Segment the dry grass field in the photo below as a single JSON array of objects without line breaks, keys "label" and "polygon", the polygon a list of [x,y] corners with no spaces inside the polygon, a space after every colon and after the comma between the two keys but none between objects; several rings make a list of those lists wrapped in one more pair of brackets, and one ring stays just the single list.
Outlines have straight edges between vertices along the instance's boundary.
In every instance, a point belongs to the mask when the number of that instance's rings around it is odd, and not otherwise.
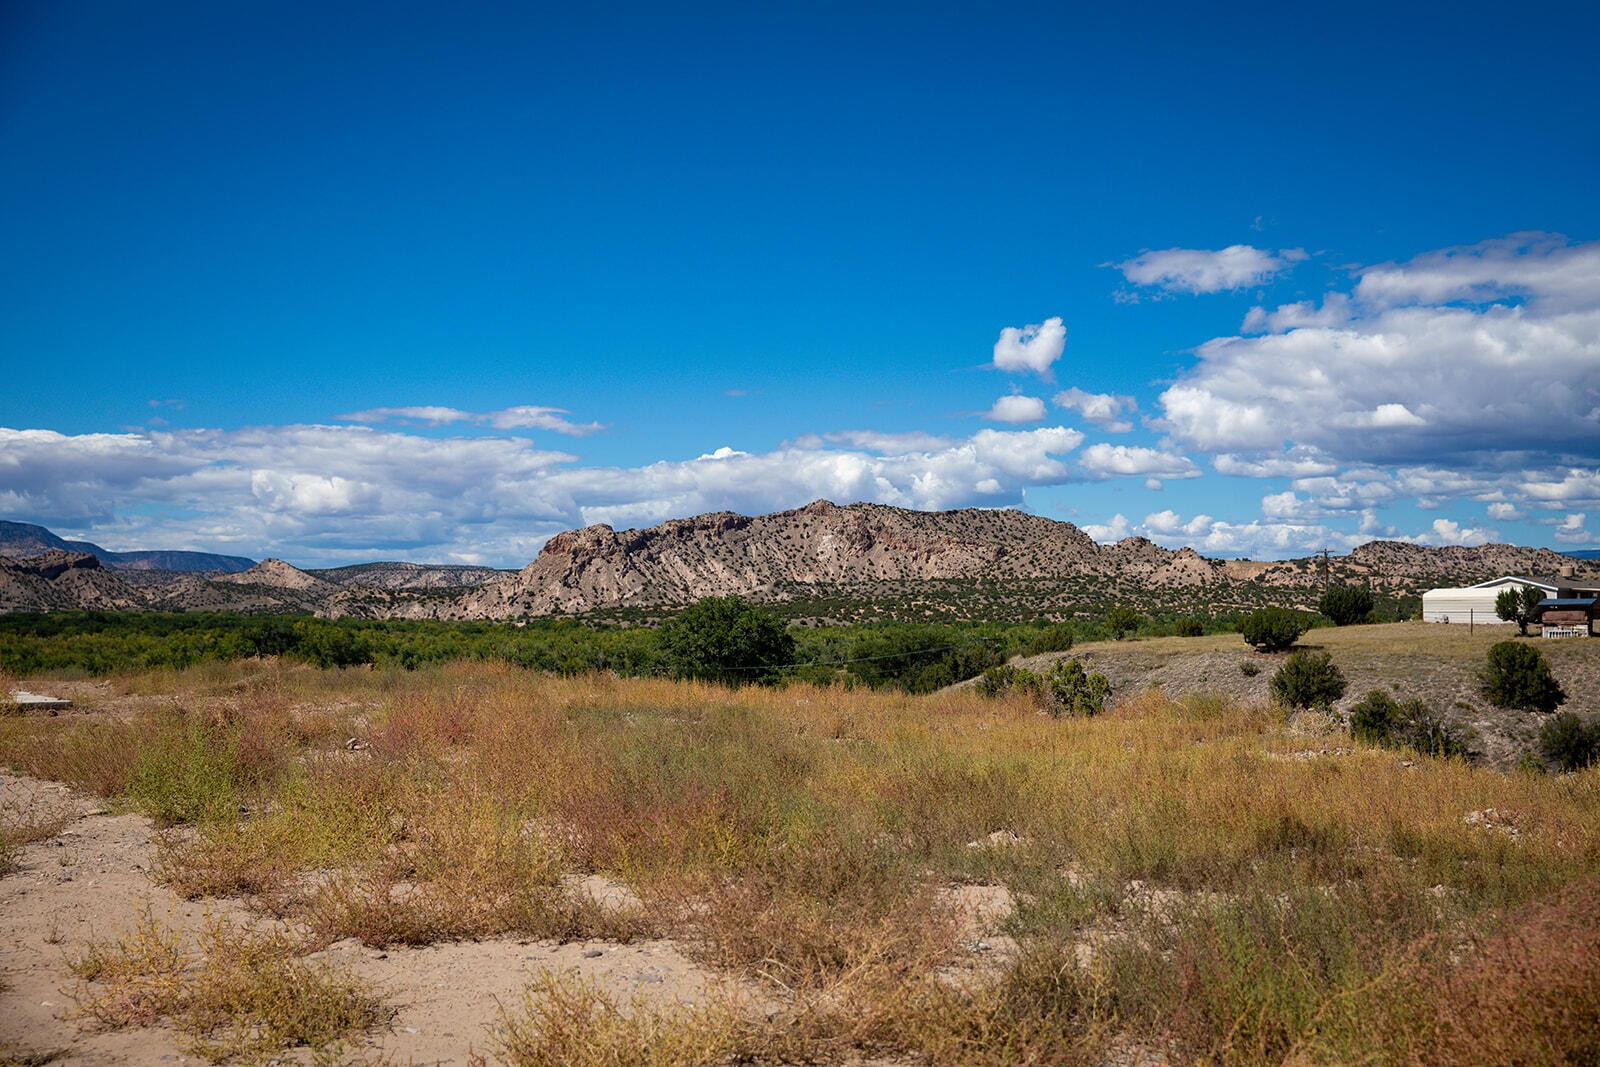
[{"label": "dry grass field", "polygon": [[[740,690],[597,675],[564,679],[479,663],[411,673],[313,669],[247,662],[75,684],[83,714],[0,718],[0,763],[36,779],[62,782],[155,821],[150,894],[171,892],[221,916],[185,934],[156,907],[118,929],[60,937],[58,982],[74,996],[62,1019],[86,1032],[166,1027],[185,1050],[219,1061],[260,1061],[302,1045],[318,1063],[416,1059],[389,996],[343,960],[384,960],[426,945],[465,961],[503,945],[590,946],[585,957],[662,943],[710,979],[690,997],[611,989],[574,966],[529,967],[517,995],[501,998],[490,1025],[456,1035],[455,1060],[523,1064],[897,1063],[960,1064],[1576,1064],[1600,1061],[1600,769],[1547,777],[1361,746],[1329,720],[1286,716],[1249,692],[1166,683],[1089,718],[1050,718],[1023,697],[987,699],[968,689],[919,698],[811,686]],[[1360,690],[1369,668],[1408,695],[1454,692],[1441,663],[1469,673],[1489,637],[1394,626],[1313,632]],[[1097,668],[1154,676],[1192,658],[1205,672],[1248,682],[1235,661],[1251,655],[1233,638],[1161,639],[1082,648]],[[25,870],[56,827],[9,812],[2,861]],[[6,1029],[0,1016],[0,1062],[37,1062],[45,1037]],[[1591,653],[1548,644],[1559,674]]]}]

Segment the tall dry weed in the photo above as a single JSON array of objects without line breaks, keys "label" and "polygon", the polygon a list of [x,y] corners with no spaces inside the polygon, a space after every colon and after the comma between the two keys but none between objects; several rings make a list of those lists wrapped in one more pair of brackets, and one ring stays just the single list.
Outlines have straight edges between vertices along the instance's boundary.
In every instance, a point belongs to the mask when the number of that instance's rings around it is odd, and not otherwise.
[{"label": "tall dry weed", "polygon": [[1364,1040],[1350,1043],[1368,1056],[1384,1054],[1401,1064],[1572,1065],[1600,1063],[1600,880],[1570,885],[1511,913],[1489,930],[1452,949],[1446,959],[1422,957],[1366,1001],[1366,1016],[1357,1032]]},{"label": "tall dry weed", "polygon": [[300,960],[301,944],[284,934],[248,930],[209,917],[197,952],[146,907],[130,933],[104,942],[93,942],[69,966],[82,981],[76,993],[80,1013],[106,1028],[149,1025],[168,1018],[187,1039],[185,1048],[215,1062],[238,1059],[261,1060],[269,1054],[303,1044],[317,1050],[377,1027],[392,1014],[366,985],[326,966]]},{"label": "tall dry weed", "polygon": [[513,1067],[702,1067],[728,1062],[739,1049],[750,1028],[735,1006],[717,1001],[699,1006],[653,1007],[640,998],[624,1003],[575,974],[540,970],[532,978],[516,1008],[503,1008],[490,1048],[498,1060]]}]

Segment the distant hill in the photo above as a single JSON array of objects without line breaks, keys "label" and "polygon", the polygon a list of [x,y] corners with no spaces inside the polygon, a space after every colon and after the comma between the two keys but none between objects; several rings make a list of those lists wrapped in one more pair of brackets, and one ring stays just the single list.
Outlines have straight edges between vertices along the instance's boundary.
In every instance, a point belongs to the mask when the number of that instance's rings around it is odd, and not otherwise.
[{"label": "distant hill", "polygon": [[75,609],[136,610],[147,606],[141,594],[120,580],[91,554],[54,549],[23,559],[0,556],[0,610],[50,611]]},{"label": "distant hill", "polygon": [[124,552],[112,552],[90,542],[63,539],[44,527],[28,523],[0,521],[0,557],[28,558],[54,551],[88,554],[98,559],[105,568],[112,570],[157,570],[187,572],[204,571],[241,572],[255,565],[255,561],[244,557],[180,550],[148,550]]},{"label": "distant hill", "polygon": [[470,565],[446,565],[383,561],[335,568],[307,570],[308,573],[342,586],[362,586],[374,589],[396,590],[455,589],[475,587],[516,572],[515,571]]},{"label": "distant hill", "polygon": [[1574,550],[1563,553],[1563,554],[1575,559],[1590,560],[1600,560],[1600,548],[1592,549]]}]

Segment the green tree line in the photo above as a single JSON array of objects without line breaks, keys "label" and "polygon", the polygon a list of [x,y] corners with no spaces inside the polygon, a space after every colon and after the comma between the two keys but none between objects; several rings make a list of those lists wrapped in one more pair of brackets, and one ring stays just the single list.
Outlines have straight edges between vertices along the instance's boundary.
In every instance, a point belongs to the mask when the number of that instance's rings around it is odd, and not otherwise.
[{"label": "green tree line", "polygon": [[[980,674],[1014,655],[1066,650],[1074,643],[1112,637],[1103,611],[1066,622],[1044,618],[1030,623],[970,622],[879,622],[810,627],[788,624],[759,607],[733,598],[712,598],[652,625],[619,625],[573,618],[540,619],[522,623],[339,619],[198,612],[177,614],[85,611],[0,614],[0,669],[16,674],[66,671],[95,675],[273,656],[327,668],[369,665],[415,669],[456,660],[498,661],[561,675],[606,670],[625,676],[661,674],[714,678],[735,683],[799,679],[925,692]],[[1127,631],[1136,637],[1231,631],[1234,619],[1139,615]],[[701,614],[736,636],[697,632],[683,624]],[[745,647],[750,654],[741,659],[727,647]]]}]

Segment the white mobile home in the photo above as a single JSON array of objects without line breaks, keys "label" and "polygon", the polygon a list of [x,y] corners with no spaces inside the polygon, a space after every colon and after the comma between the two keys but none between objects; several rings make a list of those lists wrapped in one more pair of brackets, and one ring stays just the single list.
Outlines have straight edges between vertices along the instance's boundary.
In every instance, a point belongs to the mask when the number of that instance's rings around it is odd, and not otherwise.
[{"label": "white mobile home", "polygon": [[1503,590],[1531,586],[1538,589],[1547,597],[1556,596],[1558,588],[1555,579],[1517,576],[1504,576],[1466,587],[1432,589],[1423,594],[1423,621],[1457,624],[1501,624],[1495,612],[1495,599]]}]

